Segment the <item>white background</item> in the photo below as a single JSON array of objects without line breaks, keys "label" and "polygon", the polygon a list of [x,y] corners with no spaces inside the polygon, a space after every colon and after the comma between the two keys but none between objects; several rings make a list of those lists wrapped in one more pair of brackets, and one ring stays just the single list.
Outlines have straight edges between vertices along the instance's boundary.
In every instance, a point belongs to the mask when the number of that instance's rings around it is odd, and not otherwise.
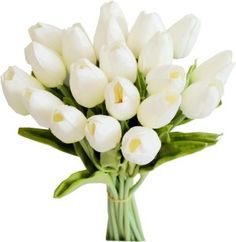
[{"label": "white background", "polygon": [[[59,242],[80,241],[104,241],[107,220],[105,186],[96,184],[86,186],[59,201],[52,198],[54,188],[71,173],[83,168],[79,159],[59,152],[49,147],[25,139],[17,135],[17,127],[26,126],[38,127],[30,117],[22,117],[14,113],[8,106],[0,91],[0,242],[14,242],[19,241],[30,242],[55,241]],[[215,146],[196,154],[169,163],[152,172],[137,193],[137,201],[147,242],[236,242],[236,161],[235,157],[236,93],[236,71],[234,71],[226,87],[222,106],[206,119],[195,121],[185,127],[185,131],[203,131],[225,133],[220,142]],[[19,1],[3,0],[0,4],[0,70],[1,74],[10,65],[15,64],[24,69],[29,70],[24,60],[23,49],[30,40],[26,32],[29,26],[39,21],[53,24],[63,28],[71,25],[75,22],[81,22],[92,38],[99,12],[99,7],[104,1],[79,0],[49,1],[44,0],[32,1],[23,0]],[[161,0],[157,1],[145,0],[136,1],[118,0],[131,26],[140,10],[156,11],[160,14],[167,27],[187,13],[193,13],[201,19],[202,23],[201,33],[198,41],[190,56],[184,62],[186,69],[196,57],[201,61],[224,49],[231,49],[236,53],[236,14],[233,0],[204,1],[180,0]]]}]

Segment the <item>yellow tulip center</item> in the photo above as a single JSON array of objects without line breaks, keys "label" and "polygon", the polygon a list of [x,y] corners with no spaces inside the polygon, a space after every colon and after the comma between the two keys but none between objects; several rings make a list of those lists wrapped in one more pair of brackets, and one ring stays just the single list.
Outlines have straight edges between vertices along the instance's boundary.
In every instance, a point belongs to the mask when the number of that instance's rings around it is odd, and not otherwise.
[{"label": "yellow tulip center", "polygon": [[64,116],[59,112],[56,112],[53,117],[53,121],[56,122],[60,122],[64,120]]},{"label": "yellow tulip center", "polygon": [[94,123],[90,122],[87,124],[87,126],[88,130],[91,135],[93,136],[95,134],[96,126]]},{"label": "yellow tulip center", "polygon": [[170,104],[174,104],[178,99],[178,96],[176,95],[170,95],[166,96],[167,103],[168,101]]},{"label": "yellow tulip center", "polygon": [[123,101],[123,89],[120,83],[119,82],[115,84],[114,89],[115,103],[122,103]]},{"label": "yellow tulip center", "polygon": [[129,148],[130,152],[135,152],[137,148],[141,145],[141,143],[140,139],[136,138],[132,140],[131,141],[129,145]]},{"label": "yellow tulip center", "polygon": [[179,71],[173,70],[175,71],[171,71],[169,74],[169,77],[172,79],[177,79],[181,77],[181,73]]}]

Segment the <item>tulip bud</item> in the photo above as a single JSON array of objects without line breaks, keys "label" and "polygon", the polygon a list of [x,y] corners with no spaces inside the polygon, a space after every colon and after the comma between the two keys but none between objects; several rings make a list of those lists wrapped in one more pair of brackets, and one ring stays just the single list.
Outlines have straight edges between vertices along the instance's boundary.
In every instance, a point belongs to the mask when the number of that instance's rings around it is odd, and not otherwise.
[{"label": "tulip bud", "polygon": [[54,135],[64,143],[74,143],[79,141],[83,139],[85,135],[85,131],[86,119],[82,112],[72,106],[62,105],[60,105],[55,108],[53,112],[51,120],[50,129],[53,134]]},{"label": "tulip bud", "polygon": [[173,92],[180,93],[182,92],[185,86],[186,80],[185,76],[186,76],[184,69],[182,67],[174,65],[165,65],[153,69],[147,74],[146,79],[148,93],[151,95],[158,93],[162,91],[169,91]]},{"label": "tulip bud", "polygon": [[135,58],[133,54],[129,48],[122,42],[116,42],[111,44],[103,46],[100,52],[100,67],[106,74],[110,82],[113,78],[114,78],[118,76],[123,77],[131,81],[131,82],[135,82],[136,81],[137,71],[137,63]]},{"label": "tulip bud", "polygon": [[218,80],[214,80],[210,82],[204,82],[202,81],[194,83],[191,85],[183,92],[182,97],[181,109],[184,115],[189,118],[192,119],[203,118],[211,114],[211,113],[218,105],[220,101],[223,94],[223,84],[219,81]]},{"label": "tulip bud", "polygon": [[150,96],[143,101],[140,106],[138,110],[137,116],[139,121],[143,126],[156,129],[162,127],[166,125],[173,119],[177,112],[179,108],[181,102],[181,98],[180,94],[174,93],[164,92],[154,95]]},{"label": "tulip bud", "polygon": [[117,120],[112,117],[104,115],[94,115],[87,120],[87,123],[85,129],[85,134],[87,139],[89,143],[92,148],[99,152],[105,152],[110,150],[116,147],[120,141],[122,133],[120,124]]},{"label": "tulip bud", "polygon": [[[99,56],[100,50],[103,45],[106,44],[107,38],[108,35],[111,30],[115,35],[117,28],[108,30],[108,26],[111,18],[115,18],[120,28],[123,33],[124,37],[126,37],[128,32],[128,27],[124,15],[122,11],[117,3],[111,1],[111,2],[103,4],[100,10],[100,14],[94,38],[94,45],[97,56]],[[119,30],[118,29],[117,36],[120,36]]]},{"label": "tulip bud", "polygon": [[81,25],[82,24],[74,24],[72,27],[64,31],[62,41],[62,47],[63,57],[67,66],[68,70],[69,68],[72,63],[77,61],[82,58],[86,58],[88,59],[95,64],[96,62],[96,58],[93,46],[88,37],[85,31]]},{"label": "tulip bud", "polygon": [[106,108],[110,115],[119,120],[126,120],[131,118],[136,115],[137,111],[140,101],[140,95],[138,89],[128,80],[123,78],[117,77],[111,82],[107,85],[105,93],[105,100]]},{"label": "tulip bud", "polygon": [[61,54],[62,42],[62,30],[54,26],[48,24],[42,23],[37,23],[37,24],[30,27],[28,31],[32,41],[35,41],[55,51],[60,54]]},{"label": "tulip bud", "polygon": [[224,83],[226,82],[235,64],[233,63],[232,62],[232,51],[224,51],[217,54],[200,65],[194,70],[191,76],[191,80],[194,82],[201,81],[210,81],[213,79],[217,79]]},{"label": "tulip bud", "polygon": [[141,51],[138,64],[139,68],[143,73],[143,74],[147,74],[150,70],[156,67],[163,65],[167,65],[171,64],[173,57],[173,50],[172,41],[170,35],[166,32],[157,32],[148,42]]},{"label": "tulip bud", "polygon": [[56,52],[41,44],[37,42],[31,42],[25,49],[25,53],[26,61],[30,64],[35,75],[40,82],[44,85],[48,87],[56,87],[63,84],[63,82],[66,77],[66,72],[65,67],[61,58]]},{"label": "tulip bud", "polygon": [[165,28],[159,16],[155,13],[150,13],[148,14],[143,11],[139,15],[136,20],[133,26],[128,35],[127,43],[129,47],[132,51],[137,59],[138,59],[141,50],[154,35],[156,32],[161,31],[165,31]]},{"label": "tulip bud", "polygon": [[200,22],[198,18],[196,16],[192,15],[187,15],[181,19],[176,23],[170,27],[168,31],[170,34],[172,38],[174,50],[174,58],[178,59],[179,58],[183,58],[187,56],[191,51],[197,39],[199,33],[200,27]]},{"label": "tulip bud", "polygon": [[150,128],[139,126],[135,126],[128,130],[124,135],[122,141],[122,145],[121,149],[122,153],[126,160],[133,163],[140,165],[145,165],[149,163],[155,158],[161,147],[161,142],[156,132]]},{"label": "tulip bud", "polygon": [[54,110],[57,106],[64,104],[61,100],[49,92],[48,91],[31,89],[27,89],[24,94],[25,102],[25,104],[30,114],[40,126],[42,126],[48,128],[50,127],[51,118]]},{"label": "tulip bud", "polygon": [[38,81],[38,80],[31,76],[27,74],[27,73],[15,66],[12,66],[7,69],[7,71],[2,75],[1,79],[3,92],[7,101],[9,106],[16,112],[22,115],[26,115],[29,114],[27,109],[25,106],[23,95],[25,91],[27,88],[44,89],[44,88]]},{"label": "tulip bud", "polygon": [[105,88],[108,82],[106,77],[102,70],[86,59],[81,59],[77,62],[72,64],[70,70],[70,87],[72,94],[75,99],[77,103],[85,107],[90,108],[96,106],[104,101],[104,96]]}]

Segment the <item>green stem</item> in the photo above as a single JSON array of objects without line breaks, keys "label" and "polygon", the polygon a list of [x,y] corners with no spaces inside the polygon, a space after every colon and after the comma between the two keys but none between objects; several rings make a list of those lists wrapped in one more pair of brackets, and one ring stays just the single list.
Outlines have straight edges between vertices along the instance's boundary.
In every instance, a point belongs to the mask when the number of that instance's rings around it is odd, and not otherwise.
[{"label": "green stem", "polygon": [[108,215],[107,240],[132,241],[143,241],[144,239],[140,220],[138,214],[133,191],[131,194],[131,190],[133,187],[133,179],[129,177],[125,177],[121,176],[111,175],[114,189],[108,188]]}]

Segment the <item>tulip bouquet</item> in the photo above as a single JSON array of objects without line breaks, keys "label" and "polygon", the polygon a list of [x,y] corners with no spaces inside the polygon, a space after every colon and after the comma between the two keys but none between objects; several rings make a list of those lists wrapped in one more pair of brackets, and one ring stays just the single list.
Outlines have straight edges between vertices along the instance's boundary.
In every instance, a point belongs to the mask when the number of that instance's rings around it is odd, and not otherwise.
[{"label": "tulip bouquet", "polygon": [[159,16],[155,13],[141,12],[129,33],[125,18],[119,6],[114,1],[102,5],[93,46],[82,26],[78,23],[65,30],[46,24],[39,23],[28,29],[32,41],[25,49],[25,56],[32,69],[32,73],[28,74],[14,65],[2,75],[2,88],[7,101],[12,109],[22,115],[30,114],[43,129],[35,128],[19,128],[19,134],[27,138],[43,143],[80,158],[86,169],[73,173],[55,189],[54,198],[60,198],[72,192],[81,186],[90,183],[103,183],[107,186],[108,202],[108,217],[107,240],[143,241],[144,237],[135,201],[134,194],[150,171],[166,162],[198,151],[215,144],[218,140],[219,134],[198,132],[188,133],[172,131],[177,127],[193,120],[206,117],[220,105],[225,83],[233,67],[231,51],[223,51],[198,66],[196,61],[186,73],[183,67],[172,64],[173,60],[186,57],[190,52],[198,37],[200,22],[194,15],[187,15],[168,29],[165,28]]}]

